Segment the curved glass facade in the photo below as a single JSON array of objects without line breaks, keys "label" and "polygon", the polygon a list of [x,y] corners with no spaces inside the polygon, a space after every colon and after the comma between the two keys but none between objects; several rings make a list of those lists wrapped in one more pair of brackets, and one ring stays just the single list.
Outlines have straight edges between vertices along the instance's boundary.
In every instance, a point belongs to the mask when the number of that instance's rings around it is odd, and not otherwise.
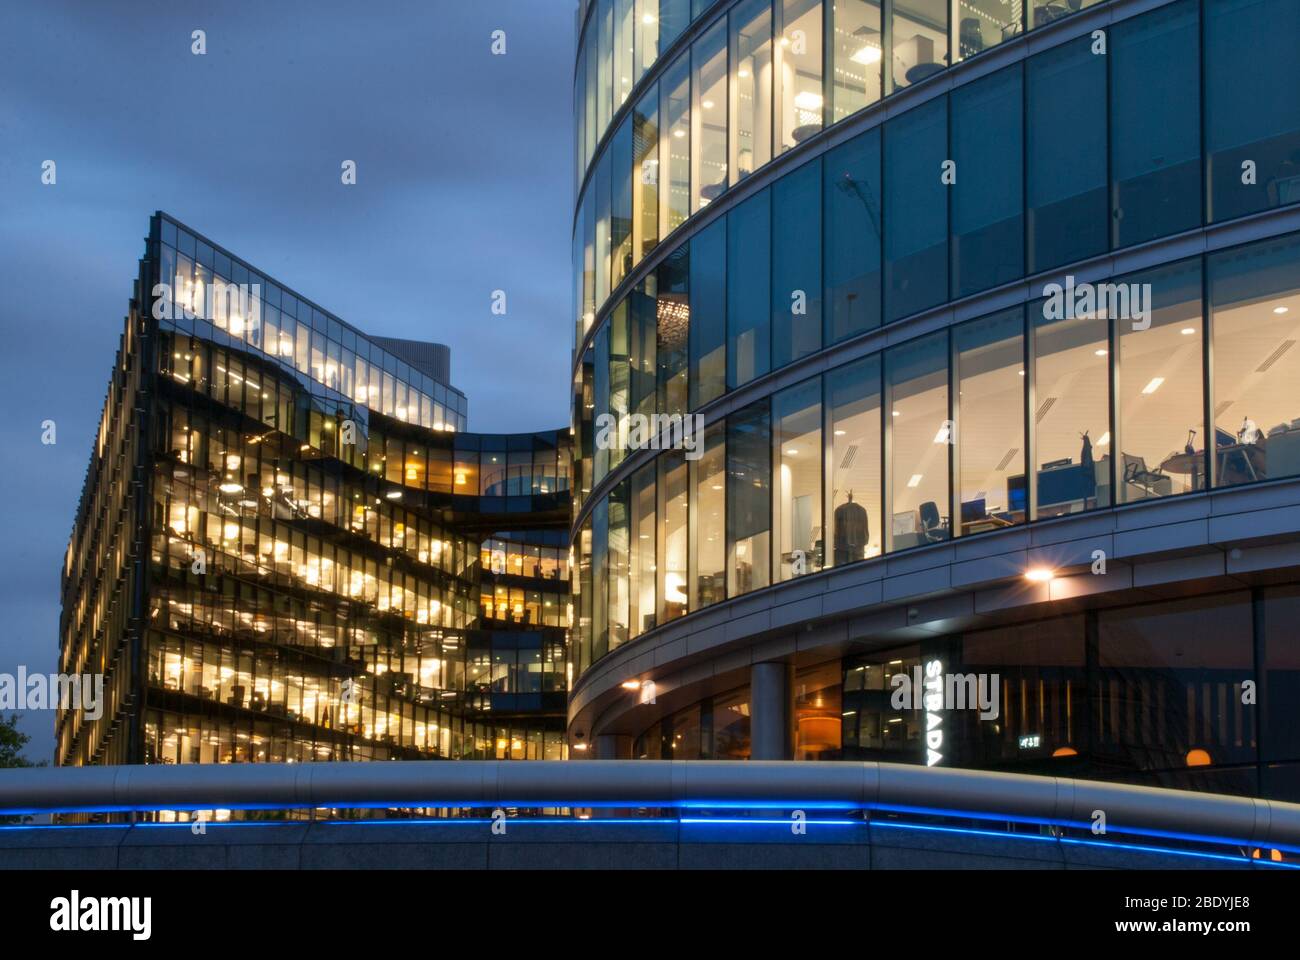
[{"label": "curved glass facade", "polygon": [[[1300,104],[1273,92],[1300,88],[1300,67],[1281,57],[1240,70],[1240,50],[1300,34],[1300,13],[1282,0],[1177,0],[1109,25],[1101,48],[1089,29],[992,72],[954,71],[953,84],[887,119],[877,113],[832,144],[810,131],[807,160],[747,189],[680,241],[650,250],[651,267],[628,267],[633,282],[611,305],[602,305],[600,246],[583,243],[577,279],[586,322],[600,315],[575,364],[575,669],[579,673],[621,643],[689,611],[828,567],[1072,513],[1300,473],[1284,451],[1300,420],[1289,320],[1300,307],[1300,237],[1283,236],[1192,257],[1189,246],[1122,277],[1091,263],[1088,283],[1066,275],[1070,264],[1295,201],[1293,156],[1300,147]],[[770,5],[737,4],[693,39],[687,69],[659,73],[659,109],[670,77],[681,77],[682,131],[683,220],[723,195],[697,196],[697,125],[685,119],[716,50],[727,50],[729,83],[737,82],[754,42],[744,29]],[[624,420],[704,412],[697,451],[628,452]],[[871,331],[1046,270],[1054,283],[1007,290],[986,313],[957,324],[939,318],[906,337]],[[728,192],[737,184],[758,126],[747,113],[726,125]],[[722,398],[787,366],[805,360],[809,374],[737,405]],[[601,205],[586,197],[575,222],[599,239]],[[897,3],[877,10],[899,40],[902,9],[926,5]],[[776,3],[769,16],[778,26],[787,9],[815,5]],[[895,66],[881,66],[883,90],[896,89]],[[1243,83],[1268,88],[1257,103]],[[822,60],[826,77],[838,77],[833,58]],[[598,430],[612,421],[616,443]]]}]

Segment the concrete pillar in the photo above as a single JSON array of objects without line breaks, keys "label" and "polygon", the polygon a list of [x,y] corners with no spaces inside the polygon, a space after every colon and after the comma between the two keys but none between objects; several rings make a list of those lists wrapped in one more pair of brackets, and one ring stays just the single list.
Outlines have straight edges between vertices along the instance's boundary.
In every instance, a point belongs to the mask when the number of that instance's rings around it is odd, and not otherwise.
[{"label": "concrete pillar", "polygon": [[789,760],[793,758],[793,664],[778,661],[757,663],[752,666],[750,703],[751,719],[751,760]]},{"label": "concrete pillar", "polygon": [[619,760],[632,759],[633,738],[628,735],[605,734],[596,736],[595,747],[595,758],[599,760]]}]

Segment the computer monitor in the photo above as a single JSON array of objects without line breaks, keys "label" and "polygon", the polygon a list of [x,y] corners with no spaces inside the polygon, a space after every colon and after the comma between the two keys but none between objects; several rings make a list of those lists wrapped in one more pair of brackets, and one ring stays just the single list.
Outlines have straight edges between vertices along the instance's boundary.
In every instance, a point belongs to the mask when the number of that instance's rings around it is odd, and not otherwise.
[{"label": "computer monitor", "polygon": [[1013,512],[1022,512],[1027,510],[1027,490],[1026,479],[1024,475],[1008,477],[1008,509]]}]

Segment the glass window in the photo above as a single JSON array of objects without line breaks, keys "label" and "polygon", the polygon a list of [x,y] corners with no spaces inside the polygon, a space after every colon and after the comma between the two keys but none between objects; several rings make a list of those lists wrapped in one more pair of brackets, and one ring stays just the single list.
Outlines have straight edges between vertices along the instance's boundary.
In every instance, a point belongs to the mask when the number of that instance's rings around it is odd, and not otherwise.
[{"label": "glass window", "polygon": [[885,140],[885,319],[890,322],[947,300],[948,189],[941,180],[944,162],[948,159],[946,97],[940,97],[885,123]]},{"label": "glass window", "polygon": [[691,22],[690,0],[659,0],[659,35],[660,49],[664,51]]},{"label": "glass window", "polygon": [[1102,0],[1049,0],[1045,2],[1035,1],[1030,4],[1031,22],[1031,27],[1038,27],[1062,18]]},{"label": "glass window", "polygon": [[824,457],[821,441],[821,378],[816,377],[773,396],[772,431],[774,468],[772,479],[774,502],[772,518],[773,567],[779,582],[822,569],[822,469]]},{"label": "glass window", "polygon": [[747,760],[751,750],[751,734],[749,692],[747,688],[713,700],[713,714],[712,758],[722,760]]},{"label": "glass window", "polygon": [[782,152],[820,131],[823,124],[823,53],[822,0],[779,0],[777,7],[781,15],[780,34],[776,47],[778,92],[777,96],[779,145]]},{"label": "glass window", "polygon": [[[1053,298],[1028,306],[1033,333],[1034,379],[1031,396],[1034,413],[1035,484],[1037,512],[1031,519],[1063,515],[1110,504],[1110,349],[1108,320],[1094,309],[1075,310],[1072,286]],[[1013,507],[1024,497],[1024,477],[1008,479]]]},{"label": "glass window", "polygon": [[798,760],[834,760],[840,757],[842,734],[841,700],[842,684],[841,661],[837,659],[812,668],[798,670],[794,682],[794,716],[795,738],[793,759]]},{"label": "glass window", "polygon": [[614,106],[615,111],[625,103],[635,82],[633,0],[615,0],[614,23],[614,53],[613,74],[616,92]]},{"label": "glass window", "polygon": [[772,29],[771,0],[744,0],[730,12],[731,32],[730,62],[732,74],[730,86],[730,183],[734,185],[771,159],[772,141]]},{"label": "glass window", "polygon": [[1112,245],[1118,248],[1196,227],[1200,222],[1200,131],[1199,14],[1196,2],[1185,0],[1150,14],[1116,23],[1111,30],[1110,68],[1112,203]]},{"label": "glass window", "polygon": [[594,406],[592,417],[595,428],[594,470],[593,484],[598,484],[610,469],[610,448],[618,444],[617,432],[601,426],[603,419],[609,414],[610,390],[610,323],[605,323],[598,330],[593,341],[594,353],[594,376],[593,380]]},{"label": "glass window", "polygon": [[609,605],[607,601],[609,586],[608,555],[609,527],[608,498],[603,498],[596,503],[592,513],[592,575],[593,595],[592,618],[592,662],[598,660],[608,652],[609,637],[608,630]]},{"label": "glass window", "polygon": [[725,280],[726,250],[726,220],[722,217],[694,236],[690,245],[690,409],[694,410],[723,394],[726,388],[726,293]]},{"label": "glass window", "polygon": [[952,189],[951,286],[954,299],[1020,278],[1024,273],[1023,197],[1022,68],[1017,65],[953,90],[952,95],[952,158],[956,164],[956,181]]},{"label": "glass window", "polygon": [[658,505],[659,527],[657,545],[658,613],[657,624],[661,625],[684,615],[688,609],[687,583],[688,491],[688,474],[687,463],[682,452],[674,450],[665,452],[658,457]]},{"label": "glass window", "polygon": [[612,185],[610,239],[612,255],[611,267],[612,271],[610,286],[611,290],[628,274],[633,264],[632,230],[633,202],[632,118],[628,116],[618,130],[611,145],[611,167]]},{"label": "glass window", "polygon": [[652,292],[655,286],[655,278],[653,273],[634,288],[630,298],[630,391],[629,410],[647,417],[655,412],[657,393],[656,385],[657,381],[656,347],[657,335],[656,299]]},{"label": "glass window", "polygon": [[690,320],[689,291],[689,244],[682,244],[657,267],[657,316],[658,410],[663,413],[676,414],[686,412],[688,399],[688,339]]},{"label": "glass window", "polygon": [[[1106,57],[1091,53],[1092,38],[1084,37],[1029,58],[1026,77],[1028,228],[1028,271],[1034,273],[1097,254],[1107,247],[1107,160],[1105,140],[1098,132],[1106,129]],[[1098,131],[1096,135],[1080,136],[1080,131]]]},{"label": "glass window", "polygon": [[881,98],[883,62],[882,12],[880,0],[835,0],[825,6],[830,21],[831,51],[831,91],[832,105],[831,122],[836,123]]},{"label": "glass window", "polygon": [[824,266],[826,316],[825,343],[834,343],[880,325],[882,241],[881,186],[881,133],[877,127],[830,151],[824,156],[824,213],[825,243]]},{"label": "glass window", "polygon": [[634,265],[658,244],[659,185],[658,87],[652,87],[637,105],[633,114],[634,171],[632,225],[632,254]]},{"label": "glass window", "polygon": [[595,303],[598,307],[604,303],[610,292],[611,215],[610,176],[611,151],[606,150],[598,163],[594,180],[596,194],[595,199],[596,210],[595,257]]},{"label": "glass window", "polygon": [[[635,0],[634,24],[635,28],[635,46],[637,53],[635,80],[639,80],[653,65],[657,60],[662,48],[660,44],[660,25],[659,16],[660,0]],[[680,0],[669,0],[668,7]]]},{"label": "glass window", "polygon": [[831,551],[824,561],[837,567],[882,553],[881,500],[881,405],[880,356],[876,354],[826,373],[826,407],[829,461],[826,467],[826,501],[830,505]]},{"label": "glass window", "polygon": [[886,534],[886,551],[894,551],[949,539],[949,456],[953,429],[949,416],[947,334],[943,332],[897,346],[886,353],[885,367],[890,457],[890,519]]},{"label": "glass window", "polygon": [[959,451],[955,466],[955,487],[958,494],[954,515],[961,519],[953,531],[960,535],[995,529],[1026,521],[1028,507],[1023,502],[1012,503],[1011,476],[1022,481],[1016,496],[1022,502],[1025,456],[1024,429],[1024,374],[1023,309],[1018,307],[955,328],[953,332],[957,390],[956,433]]},{"label": "glass window", "polygon": [[703,452],[699,459],[691,462],[694,496],[691,506],[691,526],[693,543],[691,561],[691,610],[697,610],[725,599],[726,575],[725,532],[725,487],[726,469],[724,424],[716,423],[707,428],[703,440]]},{"label": "glass window", "polygon": [[660,238],[665,237],[688,217],[690,212],[691,140],[690,101],[690,53],[683,53],[661,78],[660,85],[661,136],[659,147],[662,186],[660,190]]},{"label": "glass window", "polygon": [[[1195,259],[1122,278],[1111,288],[1120,299],[1118,309],[1112,299],[1108,311],[1114,318],[1119,340],[1118,385],[1119,410],[1116,439],[1119,502],[1131,502],[1204,488],[1202,315],[1200,260]],[[1126,293],[1129,301],[1127,311],[1122,303]]]},{"label": "glass window", "polygon": [[776,181],[772,188],[773,218],[780,226],[772,238],[772,368],[778,368],[820,349],[822,329],[821,197],[822,183],[820,158],[816,158]]},{"label": "glass window", "polygon": [[1020,33],[1024,6],[1021,0],[952,0],[953,12],[952,16],[956,26],[957,51],[954,62],[973,56]]},{"label": "glass window", "polygon": [[1262,760],[1289,759],[1300,755],[1300,725],[1295,724],[1294,705],[1300,697],[1300,645],[1296,645],[1294,625],[1300,621],[1300,590],[1294,586],[1264,590],[1263,604],[1258,608],[1263,641],[1257,679],[1259,686],[1267,693],[1262,706],[1265,726],[1261,746]]},{"label": "glass window", "polygon": [[596,89],[597,103],[597,138],[606,130],[610,122],[612,110],[613,79],[612,62],[613,30],[613,11],[612,0],[598,0],[600,5],[594,17],[592,26],[597,30],[598,70]]},{"label": "glass window", "polygon": [[629,591],[629,637],[634,637],[654,627],[656,620],[655,548],[656,542],[655,463],[651,462],[635,472],[631,477],[629,538]]},{"label": "glass window", "polygon": [[727,155],[726,22],[723,18],[692,46],[692,87],[694,95],[691,111],[691,155],[692,212],[701,209],[727,189]]},{"label": "glass window", "polygon": [[765,189],[734,208],[728,215],[727,286],[728,386],[734,388],[768,372],[770,368],[770,193]]},{"label": "glass window", "polygon": [[726,495],[728,563],[727,576],[727,595],[733,597],[767,586],[770,581],[770,498],[771,448],[768,399],[763,399],[730,416],[727,421],[727,486]]},{"label": "glass window", "polygon": [[892,85],[896,89],[916,83],[943,70],[948,65],[948,0],[893,0],[891,25],[892,61]]},{"label": "glass window", "polygon": [[589,190],[583,200],[578,227],[583,251],[582,271],[583,269],[582,288],[583,294],[581,319],[583,336],[589,330],[595,318],[596,307],[595,268],[596,259],[595,244],[596,205],[593,194],[594,190]]},{"label": "glass window", "polygon": [[1213,255],[1208,260],[1209,295],[1212,315],[1216,485],[1223,486],[1300,474],[1300,296],[1300,240],[1294,238],[1255,244]]},{"label": "glass window", "polygon": [[1300,96],[1300,62],[1295,55],[1296,36],[1300,36],[1300,5],[1290,0],[1207,0],[1204,38],[1205,74],[1205,137],[1210,221],[1219,221],[1300,200]]},{"label": "glass window", "polygon": [[612,311],[609,323],[608,411],[616,427],[611,432],[612,441],[609,452],[609,466],[611,470],[622,462],[627,451],[630,370],[629,361],[629,317],[628,300],[623,300]]},{"label": "glass window", "polygon": [[629,586],[629,504],[630,480],[624,480],[615,486],[609,497],[608,517],[609,537],[608,560],[608,637],[609,649],[613,650],[628,640]]}]

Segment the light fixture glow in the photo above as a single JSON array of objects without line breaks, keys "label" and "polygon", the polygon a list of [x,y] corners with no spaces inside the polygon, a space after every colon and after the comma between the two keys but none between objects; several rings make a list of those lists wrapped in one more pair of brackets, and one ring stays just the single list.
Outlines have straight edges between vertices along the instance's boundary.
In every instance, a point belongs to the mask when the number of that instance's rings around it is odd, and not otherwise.
[{"label": "light fixture glow", "polygon": [[1108,355],[1108,350],[1104,348],[1094,350],[1094,355],[1099,357],[1103,357]]},{"label": "light fixture glow", "polygon": [[923,475],[919,474],[912,475],[907,484],[908,488],[917,488],[922,481]]},{"label": "light fixture glow", "polygon": [[640,690],[641,685],[638,681],[632,680],[621,682],[621,687],[628,690]]},{"label": "light fixture glow", "polygon": [[1110,440],[1110,435],[1109,430],[1102,435],[1102,437],[1096,442],[1096,446],[1105,446],[1109,444]]},{"label": "light fixture glow", "polygon": [[820,110],[823,105],[823,98],[821,95],[811,91],[801,91],[794,97],[794,106],[799,109],[810,111]]},{"label": "light fixture glow", "polygon": [[1278,306],[1273,309],[1273,313],[1279,315],[1285,314],[1289,312],[1289,308],[1285,306]]},{"label": "light fixture glow", "polygon": [[1030,568],[1025,573],[1025,578],[1031,582],[1042,583],[1049,582],[1054,579],[1055,573],[1052,569],[1043,567]]},{"label": "light fixture glow", "polygon": [[871,65],[879,62],[882,58],[882,52],[880,47],[871,44],[867,44],[862,47],[851,55],[850,59],[854,62],[863,65]]},{"label": "light fixture glow", "polygon": [[1181,329],[1180,333],[1183,335],[1193,335],[1196,333],[1196,329],[1193,327],[1186,327]]},{"label": "light fixture glow", "polygon": [[1144,394],[1149,395],[1154,394],[1164,382],[1164,377],[1155,377],[1140,391]]}]

